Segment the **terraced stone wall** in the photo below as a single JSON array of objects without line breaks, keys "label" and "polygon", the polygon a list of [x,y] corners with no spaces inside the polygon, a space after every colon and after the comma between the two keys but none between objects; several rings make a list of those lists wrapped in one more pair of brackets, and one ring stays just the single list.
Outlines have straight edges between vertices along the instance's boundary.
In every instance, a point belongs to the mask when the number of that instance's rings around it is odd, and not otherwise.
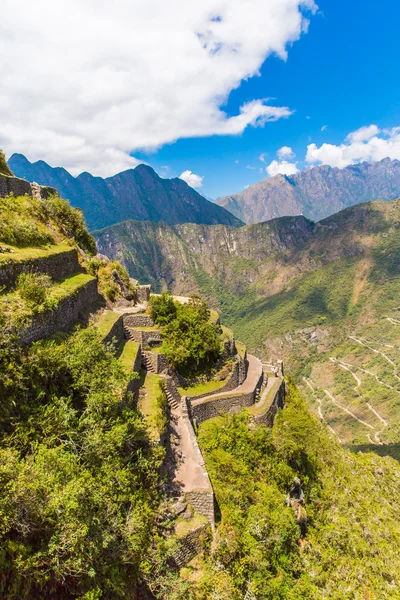
[{"label": "terraced stone wall", "polygon": [[238,412],[243,408],[253,405],[255,401],[255,390],[247,393],[227,395],[217,399],[201,402],[198,404],[192,404],[191,411],[192,419],[196,421],[197,425],[209,419],[216,417],[225,412]]},{"label": "terraced stone wall", "polygon": [[[246,377],[246,368],[245,361],[237,354],[235,363],[231,373],[228,378],[226,384],[218,390],[218,393],[222,393],[233,390],[237,387],[242,384]],[[209,392],[195,396],[188,395],[187,397],[189,401],[198,400],[204,398],[210,395],[210,392]]]},{"label": "terraced stone wall", "polygon": [[252,416],[253,421],[257,424],[263,424],[272,427],[274,422],[275,417],[278,410],[284,408],[285,402],[286,385],[284,379],[282,379],[281,384],[278,389],[271,403],[264,414]]},{"label": "terraced stone wall", "polygon": [[168,362],[164,354],[148,351],[143,351],[144,366],[151,365],[155,373],[159,374],[169,367]]},{"label": "terraced stone wall", "polygon": [[193,530],[179,540],[179,547],[173,557],[173,561],[176,567],[180,568],[186,565],[198,554],[204,549],[205,543],[209,537],[209,526],[205,524]]},{"label": "terraced stone wall", "polygon": [[46,274],[50,276],[53,281],[63,279],[69,276],[84,271],[79,263],[77,251],[73,248],[62,252],[33,259],[28,259],[21,261],[10,258],[7,262],[0,262],[0,287],[4,286],[7,290],[15,286],[18,276],[22,273],[33,272]]},{"label": "terraced stone wall", "polygon": [[123,316],[124,325],[127,327],[153,327],[154,323],[150,316],[141,314],[133,314],[131,315],[127,314]]},{"label": "terraced stone wall", "polygon": [[19,332],[19,339],[21,344],[28,344],[38,340],[47,338],[60,331],[70,331],[78,320],[87,321],[90,312],[104,303],[104,299],[98,294],[97,279],[92,279],[80,287],[72,294],[60,300],[57,307],[53,310],[44,312],[34,316],[30,325]]},{"label": "terraced stone wall", "polygon": [[[14,196],[20,196],[27,195],[32,196],[32,185],[28,181],[16,177],[12,177],[4,175],[0,175],[0,197],[4,197],[11,194],[14,194]],[[49,195],[53,195],[58,193],[56,189],[46,186],[38,186],[40,193],[41,198],[46,199]]]},{"label": "terraced stone wall", "polygon": [[148,345],[149,340],[156,340],[162,342],[160,333],[156,330],[152,331],[143,331],[136,329],[128,328],[130,329],[125,331],[128,338],[133,340],[139,343],[144,347]]}]

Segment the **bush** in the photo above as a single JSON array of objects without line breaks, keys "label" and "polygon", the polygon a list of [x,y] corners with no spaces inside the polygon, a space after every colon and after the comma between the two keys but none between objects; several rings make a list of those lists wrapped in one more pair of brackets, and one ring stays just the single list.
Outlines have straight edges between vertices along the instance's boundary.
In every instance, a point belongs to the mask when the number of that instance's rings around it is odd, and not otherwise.
[{"label": "bush", "polygon": [[18,277],[17,284],[17,289],[20,296],[30,308],[34,309],[43,306],[48,298],[49,289],[51,286],[51,279],[48,275],[33,273],[23,273]]},{"label": "bush", "polygon": [[222,350],[221,341],[216,328],[209,320],[210,313],[205,302],[200,297],[195,296],[186,304],[175,303],[176,316],[165,325],[162,334],[165,354],[170,363],[184,374],[189,375],[212,366],[221,354]]},{"label": "bush", "polygon": [[155,323],[162,326],[166,325],[176,318],[177,311],[177,307],[170,292],[163,292],[160,296],[152,296],[150,301],[151,317],[154,322]]},{"label": "bush", "polygon": [[83,213],[80,209],[74,208],[70,205],[68,201],[64,200],[57,196],[49,196],[47,199],[42,201],[43,211],[44,215],[49,219],[55,222],[65,236],[69,238],[74,238],[79,246],[92,257],[96,252],[96,246],[94,240],[87,230],[84,218]]},{"label": "bush", "polygon": [[12,172],[8,166],[4,152],[0,149],[0,174],[9,176],[13,176]]}]

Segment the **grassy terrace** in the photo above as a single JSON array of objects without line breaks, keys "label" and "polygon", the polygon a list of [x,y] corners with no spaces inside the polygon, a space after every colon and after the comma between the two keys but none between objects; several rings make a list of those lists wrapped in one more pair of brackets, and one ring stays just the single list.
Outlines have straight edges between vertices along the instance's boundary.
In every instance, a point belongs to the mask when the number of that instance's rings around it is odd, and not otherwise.
[{"label": "grassy terrace", "polygon": [[0,265],[11,261],[22,262],[43,258],[49,256],[72,250],[74,247],[66,243],[54,245],[49,245],[38,247],[32,247],[20,248],[1,243],[1,247],[12,249],[12,252],[0,253]]},{"label": "grassy terrace", "polygon": [[227,380],[226,379],[221,381],[212,380],[194,385],[193,386],[189,386],[185,388],[181,387],[178,388],[180,394],[190,396],[198,396],[203,394],[216,392],[220,389],[225,385]]},{"label": "grassy terrace", "polygon": [[26,305],[16,290],[6,294],[0,295],[0,311],[13,321],[16,316],[19,322],[25,322],[31,318],[35,312],[43,312],[47,310],[56,308],[58,302],[67,297],[72,295],[80,288],[95,278],[85,273],[81,273],[70,277],[56,283],[50,288],[47,302],[43,305],[39,306],[34,310]]},{"label": "grassy terrace", "polygon": [[268,391],[263,400],[252,406],[247,409],[250,414],[257,416],[264,414],[271,404],[283,381],[279,378],[276,378],[271,387]]},{"label": "grassy terrace", "polygon": [[181,538],[187,535],[189,532],[208,524],[208,520],[204,515],[200,515],[196,513],[191,519],[184,519],[183,517],[179,517],[175,525],[175,533],[178,538]]},{"label": "grassy terrace", "polygon": [[155,441],[159,441],[161,435],[166,425],[166,397],[160,385],[161,379],[158,375],[149,373],[142,369],[140,375],[140,385],[141,389],[139,395],[138,408],[146,422],[149,432],[150,437]]},{"label": "grassy terrace", "polygon": [[132,328],[138,331],[144,331],[148,332],[149,331],[159,331],[159,327],[155,325],[153,326],[136,326]]},{"label": "grassy terrace", "polygon": [[120,355],[119,359],[122,364],[126,370],[130,373],[133,371],[133,367],[138,353],[140,344],[131,340],[125,342]]},{"label": "grassy terrace", "polygon": [[121,316],[117,313],[113,311],[109,310],[104,312],[98,320],[94,324],[101,336],[104,338],[109,334],[112,328]]},{"label": "grassy terrace", "polygon": [[236,340],[235,343],[238,354],[244,359],[246,355],[246,347],[243,343]]},{"label": "grassy terrace", "polygon": [[234,336],[232,329],[229,328],[221,324],[222,334],[221,336],[224,341],[232,339]]}]

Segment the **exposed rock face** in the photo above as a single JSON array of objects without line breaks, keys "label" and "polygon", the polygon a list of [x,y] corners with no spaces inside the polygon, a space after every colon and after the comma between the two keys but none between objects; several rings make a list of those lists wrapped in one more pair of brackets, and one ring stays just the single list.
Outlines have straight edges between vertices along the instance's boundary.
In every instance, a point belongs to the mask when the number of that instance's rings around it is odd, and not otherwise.
[{"label": "exposed rock face", "polygon": [[241,222],[229,212],[206,199],[180,179],[161,179],[150,166],[142,165],[105,179],[84,173],[75,178],[63,168],[52,168],[42,160],[31,164],[22,154],[14,154],[8,162],[17,176],[57,188],[61,196],[69,200],[73,206],[82,208],[90,229],[96,229],[129,219],[163,221],[169,224],[189,222],[211,224],[220,223],[240,227]]},{"label": "exposed rock face", "polygon": [[345,208],[359,203],[378,199],[391,200],[400,196],[400,161],[387,158],[379,162],[371,163],[366,162],[342,169],[334,168],[324,165],[304,170],[293,176],[279,175],[265,179],[241,192],[217,199],[216,203],[231,212],[246,223],[257,223],[281,216],[302,214],[308,218],[317,221],[327,217]]}]

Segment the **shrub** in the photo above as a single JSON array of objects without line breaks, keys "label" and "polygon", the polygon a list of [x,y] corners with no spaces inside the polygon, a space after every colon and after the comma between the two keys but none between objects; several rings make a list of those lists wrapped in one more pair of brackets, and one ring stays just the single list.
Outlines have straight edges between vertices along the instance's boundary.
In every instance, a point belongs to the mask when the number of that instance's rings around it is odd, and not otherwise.
[{"label": "shrub", "polygon": [[18,277],[17,284],[17,289],[21,297],[30,308],[37,308],[44,305],[48,297],[49,288],[51,287],[51,280],[49,276],[44,274],[30,273],[23,273]]},{"label": "shrub", "polygon": [[74,208],[70,205],[68,201],[64,200],[57,196],[49,196],[47,199],[42,201],[42,205],[43,215],[48,219],[55,222],[65,236],[69,238],[74,238],[80,247],[91,256],[96,253],[96,246],[94,240],[87,230],[84,218],[83,213],[80,209]]},{"label": "shrub", "polygon": [[152,319],[156,324],[161,325],[166,325],[174,319],[176,318],[177,311],[177,307],[170,292],[163,292],[160,296],[152,296],[150,301],[151,315]]},{"label": "shrub", "polygon": [[13,176],[12,172],[8,166],[4,152],[0,149],[0,174],[9,176]]}]

